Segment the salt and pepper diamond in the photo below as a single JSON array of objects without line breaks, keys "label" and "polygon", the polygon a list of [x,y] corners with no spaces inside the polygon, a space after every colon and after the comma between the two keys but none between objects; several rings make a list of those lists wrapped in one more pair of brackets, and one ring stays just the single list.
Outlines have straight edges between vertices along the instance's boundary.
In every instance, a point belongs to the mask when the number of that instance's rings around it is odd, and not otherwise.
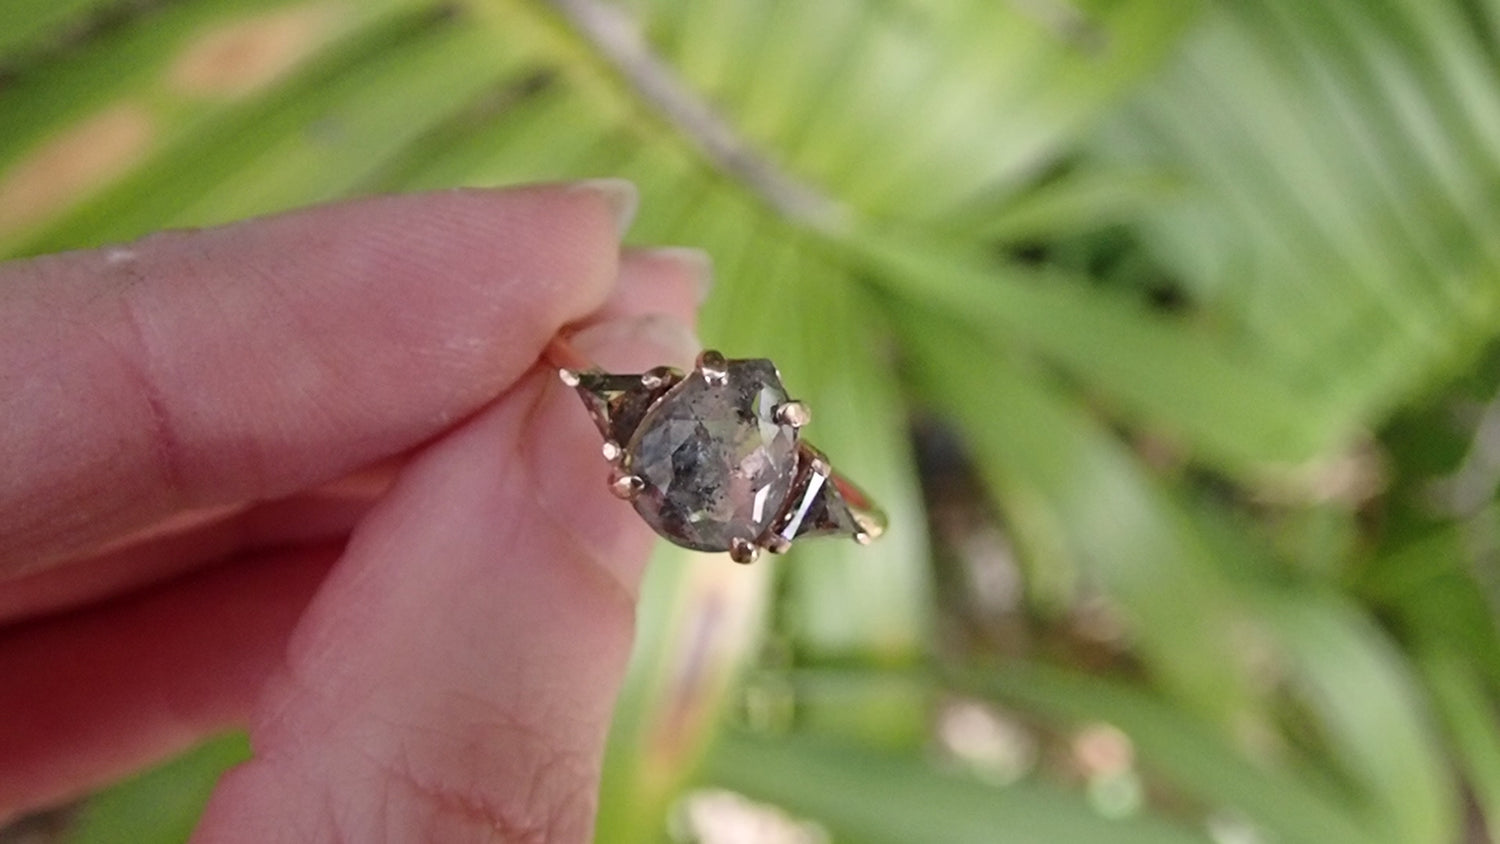
[{"label": "salt and pepper diamond", "polygon": [[628,500],[657,533],[686,548],[703,551],[728,551],[737,562],[753,562],[762,547],[781,553],[799,536],[843,533],[866,543],[880,527],[850,508],[845,494],[860,495],[855,489],[842,487],[821,453],[798,439],[798,429],[809,421],[810,413],[803,403],[789,399],[774,365],[766,359],[728,360],[712,350],[701,353],[691,373],[660,367],[637,376],[563,370],[563,380],[577,390],[605,440],[603,452],[613,468],[611,490]]}]

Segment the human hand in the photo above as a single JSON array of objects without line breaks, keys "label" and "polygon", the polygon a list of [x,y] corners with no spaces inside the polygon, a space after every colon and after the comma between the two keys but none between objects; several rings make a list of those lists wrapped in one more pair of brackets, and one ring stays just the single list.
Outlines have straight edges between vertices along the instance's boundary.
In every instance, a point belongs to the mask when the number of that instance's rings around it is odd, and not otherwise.
[{"label": "human hand", "polygon": [[693,252],[619,250],[619,236],[635,197],[619,182],[501,191],[464,191],[364,200],[210,230],[156,235],[133,245],[1,264],[0,271],[0,757],[0,817],[77,795],[228,726],[248,724],[255,757],[222,780],[196,835],[203,841],[585,841],[592,827],[604,735],[630,646],[635,598],[652,534],[605,489],[597,435],[580,404],[537,357],[560,326],[584,324],[573,343],[616,372],[693,359],[692,317],[707,267]]}]

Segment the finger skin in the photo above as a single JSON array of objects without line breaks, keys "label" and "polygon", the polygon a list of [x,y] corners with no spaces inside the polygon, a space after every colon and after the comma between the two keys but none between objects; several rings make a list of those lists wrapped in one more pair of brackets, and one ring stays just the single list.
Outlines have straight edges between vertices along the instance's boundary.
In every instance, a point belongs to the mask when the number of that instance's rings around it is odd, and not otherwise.
[{"label": "finger skin", "polygon": [[186,512],[80,559],[21,576],[0,585],[0,626],[66,611],[157,584],[234,557],[246,557],[274,549],[326,543],[342,543],[390,482],[362,475],[343,479],[307,492],[256,505],[208,508]]},{"label": "finger skin", "polygon": [[462,191],[369,199],[204,231],[158,234],[127,247],[52,256],[0,266],[0,465],[0,576],[46,566],[182,508],[282,496],[419,444],[490,401],[533,363],[538,349],[560,325],[583,317],[602,303],[617,276],[618,234],[609,198],[593,190],[554,186],[505,191]]},{"label": "finger skin", "polygon": [[[9,579],[0,578],[0,624],[75,607],[122,591],[137,589],[231,556],[299,542],[342,541],[378,495],[386,489],[403,459],[400,455],[313,489],[300,491],[284,499],[200,508],[171,516],[64,563]],[[607,301],[582,324],[606,322],[617,325],[643,314],[680,311],[704,285],[702,260],[680,250],[632,248],[622,252],[618,280]],[[618,360],[620,367],[648,368],[659,361],[635,362]]]},{"label": "finger skin", "polygon": [[588,319],[595,321],[628,318],[644,314],[659,313],[680,314],[687,303],[701,301],[711,284],[712,267],[709,256],[700,250],[679,248],[628,247],[622,251],[618,291]]},{"label": "finger skin", "polygon": [[282,656],[290,630],[337,554],[337,547],[265,554],[210,569],[148,594],[123,598],[80,615],[64,615],[0,629],[0,795],[0,824],[19,811],[72,798],[172,752],[180,752],[210,733],[244,722],[257,689]]},{"label": "finger skin", "polygon": [[[285,668],[274,675],[251,723],[255,759],[228,775],[215,795],[196,838],[200,841],[588,841],[592,830],[604,736],[632,641],[636,589],[653,537],[628,505],[608,494],[597,434],[578,401],[549,370],[537,369],[501,401],[414,459],[391,492],[356,531],[340,564],[294,633]],[[650,329],[630,340],[616,333],[597,355],[606,366],[630,357],[684,365],[684,352],[649,348]]]},{"label": "finger skin", "polygon": [[[282,664],[283,643],[327,563],[329,551],[259,551],[137,595],[0,630],[0,772],[0,815],[79,794],[245,717],[270,666]],[[194,551],[211,558],[251,548],[230,541],[343,539],[343,531],[325,532],[326,524],[286,523],[294,507],[318,508],[318,519],[338,519],[338,508],[322,509],[324,496],[352,496],[364,513],[367,493],[385,490],[393,463],[345,479],[344,483],[227,515],[222,521],[184,519],[183,532],[166,536],[171,547],[136,544],[0,587],[0,604],[44,595],[48,601],[95,600],[120,577],[139,572],[132,566],[166,558],[175,566],[193,565]],[[601,313],[608,318],[583,334],[605,338],[593,344],[604,364],[629,369],[666,361],[649,339],[658,335],[653,317],[633,341],[628,322],[642,311],[674,310],[687,315],[697,283],[691,267],[632,252],[624,257],[617,286]],[[578,477],[583,493],[601,499],[604,470],[597,453],[597,436],[574,396],[553,389],[549,372],[536,375],[548,406],[534,414],[521,412],[539,432],[531,472],[551,478]],[[573,519],[569,529],[589,528],[568,543],[597,543],[619,582],[639,575],[640,558],[631,548],[609,545],[628,506],[606,497],[614,512],[598,526]],[[576,514],[571,486],[538,491],[547,508]],[[546,619],[534,627],[537,637],[570,638],[565,618]],[[584,694],[610,697],[610,685],[587,677],[564,678],[584,685]],[[549,437],[568,441],[558,461],[543,452]],[[238,608],[255,607],[253,626],[236,623]],[[534,518],[535,503],[523,502],[515,519]],[[505,660],[508,642],[496,640],[492,659]],[[631,514],[625,527],[640,532]],[[361,640],[340,646],[363,649]],[[619,646],[628,646],[628,625]],[[411,579],[410,567],[398,576]]]}]

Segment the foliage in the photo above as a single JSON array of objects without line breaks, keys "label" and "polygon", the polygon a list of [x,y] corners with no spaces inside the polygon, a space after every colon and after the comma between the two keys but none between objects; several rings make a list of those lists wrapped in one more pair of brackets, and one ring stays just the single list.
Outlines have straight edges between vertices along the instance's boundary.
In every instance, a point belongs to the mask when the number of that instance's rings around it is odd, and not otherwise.
[{"label": "foliage", "polygon": [[[783,561],[740,570],[663,547],[650,579],[636,661],[613,733],[600,818],[601,841],[658,841],[680,794],[697,783],[728,786],[823,823],[842,840],[1220,840],[1451,842],[1500,824],[1500,638],[1494,619],[1500,295],[1500,4],[1487,0],[628,0],[0,0],[0,256],[73,248],[361,193],[613,174],[635,179],[645,196],[633,240],[701,245],[716,257],[718,284],[704,314],[704,339],[732,354],[774,354],[788,381],[818,412],[811,432],[891,507],[895,529],[881,545],[802,547]],[[973,706],[1033,756],[1006,774],[943,731],[956,707]],[[79,842],[96,834],[153,792],[128,785],[92,806]],[[183,794],[201,787],[207,765],[182,768]],[[1093,746],[1125,748],[1101,764]]]}]

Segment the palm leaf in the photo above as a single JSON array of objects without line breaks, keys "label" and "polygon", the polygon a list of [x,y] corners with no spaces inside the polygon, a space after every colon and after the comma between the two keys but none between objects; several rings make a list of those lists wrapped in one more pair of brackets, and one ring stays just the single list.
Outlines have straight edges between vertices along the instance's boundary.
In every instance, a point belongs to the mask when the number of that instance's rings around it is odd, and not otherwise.
[{"label": "palm leaf", "polygon": [[[989,840],[1004,831],[1046,839],[1197,840],[1177,806],[1152,804],[1161,817],[1111,825],[1053,785],[1002,791],[938,773],[911,753],[939,684],[844,723],[792,684],[782,720],[887,748],[883,753],[733,734],[709,751],[747,666],[910,666],[984,650],[953,635],[953,612],[934,587],[922,487],[905,444],[913,411],[956,433],[1018,553],[1040,637],[1064,636],[1070,602],[1095,593],[1124,619],[1125,680],[1008,666],[969,687],[1045,717],[1114,721],[1132,737],[1154,777],[1287,840],[1452,841],[1459,824],[1458,777],[1494,823],[1497,752],[1488,720],[1500,688],[1492,594],[1467,540],[1484,516],[1432,513],[1424,485],[1452,466],[1414,468],[1408,454],[1437,437],[1379,430],[1395,410],[1446,399],[1446,380],[1471,368],[1488,394],[1500,378],[1475,366],[1497,333],[1500,11],[1479,0],[1013,0],[552,0],[185,0],[177,3],[0,1],[0,256],[73,248],[364,193],[615,174],[637,180],[645,198],[633,239],[707,247],[720,280],[703,314],[703,338],[735,354],[774,354],[789,385],[816,410],[811,436],[891,507],[894,529],[882,547],[806,546],[778,567],[725,572],[671,549],[660,554],[648,586],[639,648],[612,736],[600,838],[651,841],[703,754],[713,779],[812,815],[856,840]],[[1382,500],[1414,526],[1372,527],[1338,470],[1381,447],[1401,474]],[[186,766],[181,781],[202,783],[211,770]],[[663,715],[689,699],[692,719]]]}]

